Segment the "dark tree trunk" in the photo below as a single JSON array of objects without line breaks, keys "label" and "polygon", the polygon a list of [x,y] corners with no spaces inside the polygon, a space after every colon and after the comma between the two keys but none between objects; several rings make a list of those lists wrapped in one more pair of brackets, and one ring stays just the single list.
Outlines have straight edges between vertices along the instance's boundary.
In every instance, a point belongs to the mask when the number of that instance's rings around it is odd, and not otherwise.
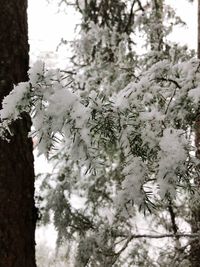
[{"label": "dark tree trunk", "polygon": [[[12,130],[14,134],[9,143],[5,141],[0,140],[0,267],[35,267],[35,246],[34,237],[36,218],[36,212],[34,204],[34,173],[33,166],[32,143],[30,138],[27,138],[27,134],[30,128],[30,118],[25,114],[23,119],[16,122],[12,125]],[[12,90],[13,84],[27,80],[27,74],[29,58],[28,55],[29,50],[27,28],[27,0],[0,0],[0,104],[3,98]]]},{"label": "dark tree trunk", "polygon": [[[151,30],[150,35],[150,42],[151,50],[154,51],[158,52],[163,51],[163,10],[164,0],[152,0],[152,6],[151,19],[153,23],[154,27],[156,26],[156,28],[154,28]],[[158,26],[159,24],[159,28]]]}]

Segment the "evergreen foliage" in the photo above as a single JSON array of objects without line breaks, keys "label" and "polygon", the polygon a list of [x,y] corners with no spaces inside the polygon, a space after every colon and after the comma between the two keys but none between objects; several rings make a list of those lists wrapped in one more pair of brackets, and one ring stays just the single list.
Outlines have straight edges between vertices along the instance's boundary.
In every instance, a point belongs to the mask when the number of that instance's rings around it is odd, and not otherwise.
[{"label": "evergreen foliage", "polygon": [[[18,84],[4,100],[0,115],[3,121],[1,125],[2,135],[7,138],[7,133],[12,131],[9,127],[11,121],[20,117],[23,112],[29,112],[32,116],[33,127],[32,136],[37,136],[39,152],[45,154],[54,166],[54,172],[43,178],[42,193],[44,209],[43,219],[47,221],[52,215],[54,224],[58,232],[58,243],[68,240],[77,251],[74,266],[170,266],[190,266],[187,259],[188,249],[191,238],[197,238],[197,235],[185,235],[180,229],[181,222],[187,223],[184,217],[189,215],[190,198],[198,202],[199,197],[194,185],[195,178],[199,176],[199,162],[195,157],[194,134],[194,123],[198,114],[200,98],[200,61],[193,58],[195,54],[186,48],[168,41],[168,36],[175,24],[184,23],[175,14],[173,10],[162,1],[154,0],[150,2],[124,0],[85,0],[72,3],[82,16],[82,20],[77,38],[72,45],[74,53],[70,68],[66,70],[52,69],[48,70],[43,62],[39,61],[30,69],[28,82]],[[165,252],[158,248],[156,256],[150,244],[157,245],[147,238],[160,238],[152,233],[153,229],[158,229],[173,238],[171,242],[164,242]],[[144,55],[138,55],[136,43],[138,32],[144,35],[146,48]],[[144,237],[139,227],[144,221],[140,212],[144,213],[149,230]],[[80,206],[75,205],[77,200],[82,202]],[[183,199],[187,199],[186,205]]]}]

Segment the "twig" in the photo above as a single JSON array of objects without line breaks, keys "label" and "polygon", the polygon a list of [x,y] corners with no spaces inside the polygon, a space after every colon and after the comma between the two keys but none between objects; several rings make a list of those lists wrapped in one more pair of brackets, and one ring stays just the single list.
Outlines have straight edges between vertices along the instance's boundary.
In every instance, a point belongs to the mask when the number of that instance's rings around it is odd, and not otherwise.
[{"label": "twig", "polygon": [[144,12],[145,11],[144,8],[143,8],[141,3],[140,0],[137,0],[138,5],[140,9]]},{"label": "twig", "polygon": [[147,238],[152,239],[169,238],[179,238],[183,237],[194,238],[199,238],[199,233],[181,233],[177,234],[171,233],[173,234],[165,234],[155,235],[147,234],[139,235],[141,234],[136,235],[132,235],[129,237],[130,241],[135,238]]},{"label": "twig", "polygon": [[176,93],[176,89],[175,89],[167,105],[167,107],[165,111],[165,114],[167,114],[169,107]]},{"label": "twig", "polygon": [[130,25],[131,27],[132,16],[134,18],[133,10],[136,0],[133,0],[131,7],[130,13],[129,16],[128,21],[125,27],[125,30],[123,31],[127,32],[129,27]]},{"label": "twig", "polygon": [[174,212],[171,198],[169,197],[168,201],[169,203],[168,208],[170,215],[172,226],[173,231],[176,236],[177,230],[178,232],[178,227],[176,223],[175,212]]}]

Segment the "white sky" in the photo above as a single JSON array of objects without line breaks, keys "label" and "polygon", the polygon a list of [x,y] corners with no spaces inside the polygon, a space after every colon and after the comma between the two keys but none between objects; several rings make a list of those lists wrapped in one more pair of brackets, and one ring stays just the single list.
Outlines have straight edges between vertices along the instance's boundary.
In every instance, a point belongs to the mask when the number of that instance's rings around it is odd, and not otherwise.
[{"label": "white sky", "polygon": [[177,16],[178,15],[186,22],[187,26],[185,27],[180,28],[180,27],[176,29],[172,35],[172,40],[178,42],[185,44],[187,44],[190,48],[195,49],[196,49],[197,45],[197,0],[194,0],[194,3],[189,3],[188,0],[166,0],[166,3],[171,5],[171,6],[175,8],[176,12]]},{"label": "white sky", "polygon": [[77,22],[77,19],[72,9],[69,9],[69,11],[65,12],[62,9],[59,13],[57,2],[59,1],[52,0],[49,4],[47,0],[28,0],[28,12],[29,32],[30,54],[31,63],[40,58],[45,59],[46,55],[52,59],[52,64],[54,63],[54,59],[59,62],[63,63],[67,56],[69,56],[65,48],[57,50],[57,46],[59,45],[61,38],[67,39],[69,40],[73,38],[74,28]]},{"label": "white sky", "polygon": [[[49,4],[47,0],[29,0],[28,14],[29,20],[29,36],[30,48],[31,62],[33,62],[38,58],[46,59],[44,58],[48,56],[50,59],[50,63],[52,66],[55,62],[60,63],[57,65],[64,66],[65,61],[69,55],[67,49],[63,47],[57,51],[55,51],[61,39],[62,38],[71,40],[73,37],[73,33],[77,18],[72,10],[67,11],[67,13],[62,10],[61,12],[58,12],[58,5],[56,0],[50,0]],[[188,26],[184,28],[180,28],[176,29],[172,35],[172,39],[175,41],[178,41],[183,44],[187,44],[191,48],[196,49],[197,29],[197,16],[196,12],[197,8],[197,0],[194,0],[194,4],[189,3],[187,0],[166,0],[167,3],[173,6],[176,10],[178,15],[180,15],[187,24]]]}]

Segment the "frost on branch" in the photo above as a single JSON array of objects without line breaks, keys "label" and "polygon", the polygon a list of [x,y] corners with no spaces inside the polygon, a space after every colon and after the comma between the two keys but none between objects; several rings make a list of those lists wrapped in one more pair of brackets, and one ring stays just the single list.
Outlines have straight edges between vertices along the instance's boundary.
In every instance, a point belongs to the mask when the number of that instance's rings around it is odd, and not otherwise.
[{"label": "frost on branch", "polygon": [[37,62],[29,72],[30,81],[16,86],[10,94],[4,100],[1,112],[2,126],[9,126],[10,121],[15,120],[24,112],[30,112],[32,116],[33,130],[31,134],[37,136],[39,152],[48,155],[52,155],[64,152],[65,156],[71,164],[71,168],[79,169],[80,173],[79,177],[84,181],[91,178],[91,173],[95,179],[103,173],[108,175],[110,170],[114,170],[117,162],[120,162],[121,174],[119,178],[113,176],[111,180],[118,180],[117,192],[113,195],[110,190],[109,196],[115,200],[117,194],[117,205],[121,207],[132,201],[140,206],[144,205],[146,200],[152,197],[151,186],[152,182],[158,186],[160,195],[162,198],[169,194],[174,196],[177,186],[185,186],[195,174],[196,163],[194,158],[191,133],[199,102],[199,94],[197,90],[200,78],[199,67],[199,62],[194,59],[190,61],[173,65],[166,61],[158,62],[140,76],[138,81],[131,81],[126,87],[106,98],[97,92],[90,91],[86,94],[81,94],[81,90],[74,91],[73,82],[70,75],[58,70],[47,70],[42,62]]}]

